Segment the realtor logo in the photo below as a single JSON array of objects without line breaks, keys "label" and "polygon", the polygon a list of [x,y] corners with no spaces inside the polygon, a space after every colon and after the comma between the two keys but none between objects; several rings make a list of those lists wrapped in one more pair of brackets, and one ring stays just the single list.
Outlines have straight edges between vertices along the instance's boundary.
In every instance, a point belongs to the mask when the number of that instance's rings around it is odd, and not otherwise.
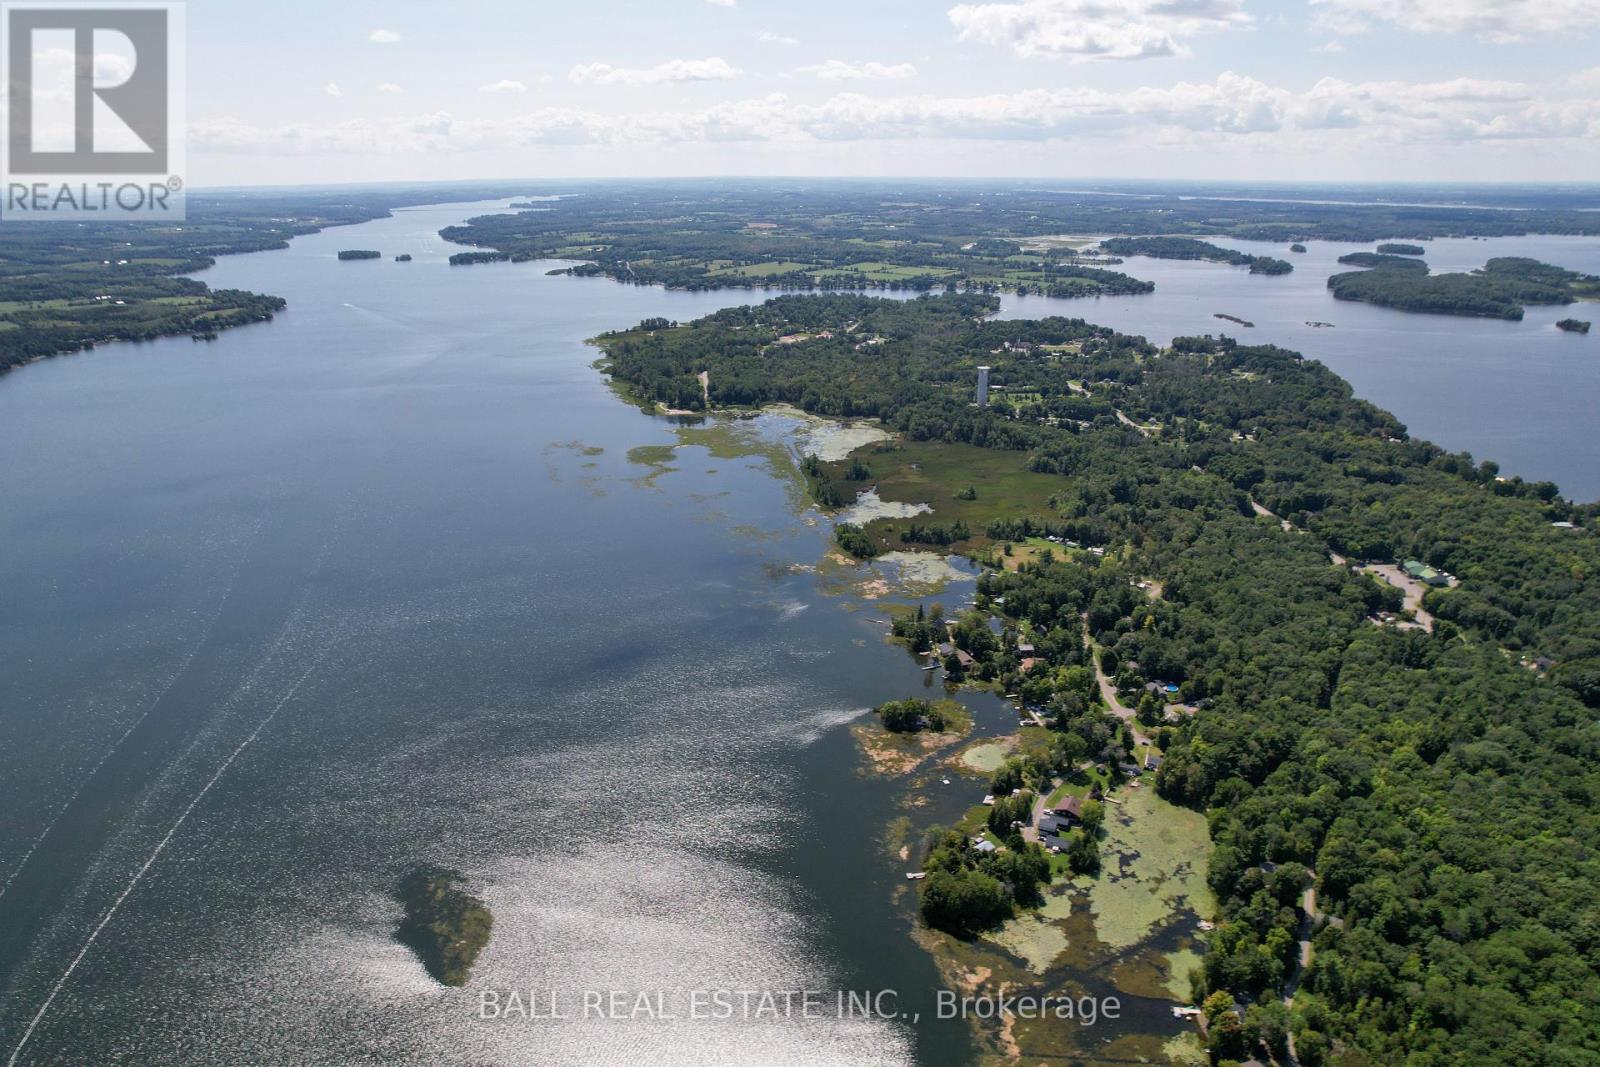
[{"label": "realtor logo", "polygon": [[174,2],[110,2],[87,6],[57,2],[6,0],[0,4],[6,100],[1,221],[134,218],[182,220],[185,204],[181,174],[183,119],[182,4]]}]

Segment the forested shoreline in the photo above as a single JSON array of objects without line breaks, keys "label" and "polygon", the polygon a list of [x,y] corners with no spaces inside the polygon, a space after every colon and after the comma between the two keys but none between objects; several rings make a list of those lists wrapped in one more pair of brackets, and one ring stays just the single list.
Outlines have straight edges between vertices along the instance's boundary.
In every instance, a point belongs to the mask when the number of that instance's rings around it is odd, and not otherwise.
[{"label": "forested shoreline", "polygon": [[[971,640],[972,676],[1022,690],[1075,750],[1110,759],[1129,739],[1082,684],[1092,641],[1119,687],[1174,686],[1173,710],[1153,706],[1151,728],[1165,757],[1155,779],[1164,796],[1207,812],[1212,831],[1211,884],[1223,905],[1195,995],[1220,1017],[1233,1014],[1216,995],[1258,1006],[1216,1030],[1245,1043],[1292,977],[1302,923],[1310,923],[1316,956],[1295,990],[1289,1024],[1301,1063],[1581,1063],[1600,1042],[1600,948],[1589,887],[1600,872],[1600,735],[1600,595],[1594,507],[1566,502],[1555,485],[1500,478],[1496,466],[1419,441],[1326,368],[1283,349],[1214,338],[1181,338],[1168,350],[1078,320],[994,321],[992,298],[960,294],[899,302],[852,296],[786,296],[672,328],[663,323],[600,337],[610,373],[641,399],[685,397],[705,371],[713,407],[787,402],[817,414],[879,417],[907,443],[1009,456],[1040,480],[1028,503],[1000,504],[978,484],[966,536],[948,547],[990,560],[978,605],[1034,635],[1028,671],[1005,642]],[[1459,586],[1427,592],[1432,630],[1383,623],[1399,593],[1349,563],[1414,559],[1459,576]],[[980,362],[1001,395],[1027,399],[978,409],[970,400]],[[973,861],[946,839],[935,867],[958,879]],[[813,487],[845,496],[846,469],[822,465]],[[869,545],[901,535],[904,521],[878,520],[860,531]],[[1052,537],[1020,564],[998,566],[1011,549]],[[1318,915],[1301,912],[1300,884],[1316,886]],[[1245,1058],[1251,1048],[1214,1045],[1217,1058]],[[875,471],[895,458],[866,456]]]}]

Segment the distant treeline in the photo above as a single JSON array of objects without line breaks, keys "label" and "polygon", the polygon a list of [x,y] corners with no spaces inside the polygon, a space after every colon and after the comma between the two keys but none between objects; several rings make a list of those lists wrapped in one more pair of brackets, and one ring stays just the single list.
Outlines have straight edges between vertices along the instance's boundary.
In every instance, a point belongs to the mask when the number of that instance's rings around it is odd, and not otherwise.
[{"label": "distant treeline", "polygon": [[1130,238],[1113,238],[1102,241],[1101,247],[1112,253],[1119,255],[1185,260],[1206,260],[1247,267],[1254,274],[1280,275],[1292,272],[1294,266],[1287,261],[1271,257],[1252,255],[1196,239],[1181,237],[1134,237]]}]

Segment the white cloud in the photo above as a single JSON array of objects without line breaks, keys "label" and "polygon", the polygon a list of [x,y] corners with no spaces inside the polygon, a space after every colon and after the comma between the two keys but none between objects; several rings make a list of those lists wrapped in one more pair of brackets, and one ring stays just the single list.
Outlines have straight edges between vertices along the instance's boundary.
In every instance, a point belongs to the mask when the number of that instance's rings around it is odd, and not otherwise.
[{"label": "white cloud", "polygon": [[330,82],[325,86],[325,92],[328,96],[335,97],[340,97],[344,94],[338,83]]},{"label": "white cloud", "polygon": [[1418,33],[1470,33],[1492,42],[1505,43],[1539,35],[1587,31],[1600,24],[1600,0],[1310,0],[1317,13],[1317,24],[1339,33],[1359,33],[1371,28],[1375,22],[1391,22]]},{"label": "white cloud", "polygon": [[1186,40],[1202,33],[1249,26],[1253,19],[1243,11],[1243,0],[1016,0],[1012,2],[962,3],[947,12],[961,39],[1008,46],[1023,57],[1063,57],[1078,61],[1110,59],[1136,59],[1186,54]]},{"label": "white cloud", "polygon": [[770,31],[763,30],[756,33],[755,38],[759,43],[766,44],[792,46],[799,44],[798,38]]},{"label": "white cloud", "polygon": [[696,60],[671,60],[652,67],[639,69],[619,68],[599,62],[574,66],[569,73],[569,81],[580,84],[609,84],[638,85],[735,79],[743,73],[719,57]]},{"label": "white cloud", "polygon": [[[62,48],[46,48],[38,51],[34,57],[35,98],[40,100],[67,101],[74,99],[73,81],[76,71],[76,56],[73,51]],[[93,76],[95,83],[100,85],[119,84],[127,80],[133,72],[134,64],[128,57],[116,52],[96,51],[93,58]]]},{"label": "white cloud", "polygon": [[385,82],[378,85],[379,92],[387,94],[398,94],[403,92],[401,85],[390,82]]},{"label": "white cloud", "polygon": [[847,92],[813,104],[776,94],[692,109],[620,114],[573,108],[544,108],[505,117],[461,119],[439,112],[414,117],[264,129],[229,120],[194,123],[190,144],[202,152],[270,154],[374,154],[494,151],[545,145],[623,146],[752,142],[793,143],[935,140],[1007,142],[1105,142],[1120,139],[1187,148],[1204,145],[1230,152],[1248,147],[1299,154],[1381,152],[1398,148],[1536,141],[1592,144],[1600,134],[1600,101],[1565,82],[1539,87],[1513,82],[1467,79],[1428,83],[1320,81],[1307,91],[1294,91],[1228,72],[1213,81],[1115,91],[1081,87],[968,96],[909,95],[883,98]]},{"label": "white cloud", "polygon": [[368,36],[369,43],[390,44],[399,42],[402,38],[398,32],[383,28],[372,29]]},{"label": "white cloud", "polygon": [[824,80],[897,80],[912,77],[916,72],[914,65],[907,63],[888,65],[876,62],[867,62],[855,64],[835,59],[823,63],[797,68],[797,73],[808,74]]},{"label": "white cloud", "polygon": [[480,86],[479,92],[495,94],[519,94],[528,92],[528,86],[521,81],[509,79],[502,79]]}]

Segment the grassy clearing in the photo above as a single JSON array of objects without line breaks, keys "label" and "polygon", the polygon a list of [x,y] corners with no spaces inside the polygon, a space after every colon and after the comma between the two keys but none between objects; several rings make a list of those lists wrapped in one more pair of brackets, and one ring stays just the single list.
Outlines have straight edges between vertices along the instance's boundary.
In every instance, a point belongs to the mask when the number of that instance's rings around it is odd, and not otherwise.
[{"label": "grassy clearing", "polygon": [[[934,512],[915,521],[948,524],[960,519],[974,531],[974,537],[951,547],[957,553],[982,550],[993,543],[983,532],[993,519],[1034,516],[1044,513],[1050,496],[1064,485],[1064,478],[1026,470],[1026,454],[985,449],[963,444],[905,441],[891,451],[867,451],[854,454],[869,465],[881,500],[928,504]],[[895,529],[903,520],[881,520],[868,526],[868,534],[898,548],[900,542]],[[956,495],[970,485],[978,491],[976,500],[961,500]],[[829,475],[841,481],[848,463],[842,462]]]},{"label": "grassy clearing", "polygon": [[887,281],[904,280],[921,277],[949,277],[962,273],[954,268],[929,266],[902,266],[884,262],[866,261],[838,268],[839,271],[858,273],[875,281]]},{"label": "grassy clearing", "polygon": [[816,269],[813,264],[793,261],[772,261],[739,266],[733,265],[722,265],[708,271],[708,277],[731,277],[754,278],[780,275]]}]

